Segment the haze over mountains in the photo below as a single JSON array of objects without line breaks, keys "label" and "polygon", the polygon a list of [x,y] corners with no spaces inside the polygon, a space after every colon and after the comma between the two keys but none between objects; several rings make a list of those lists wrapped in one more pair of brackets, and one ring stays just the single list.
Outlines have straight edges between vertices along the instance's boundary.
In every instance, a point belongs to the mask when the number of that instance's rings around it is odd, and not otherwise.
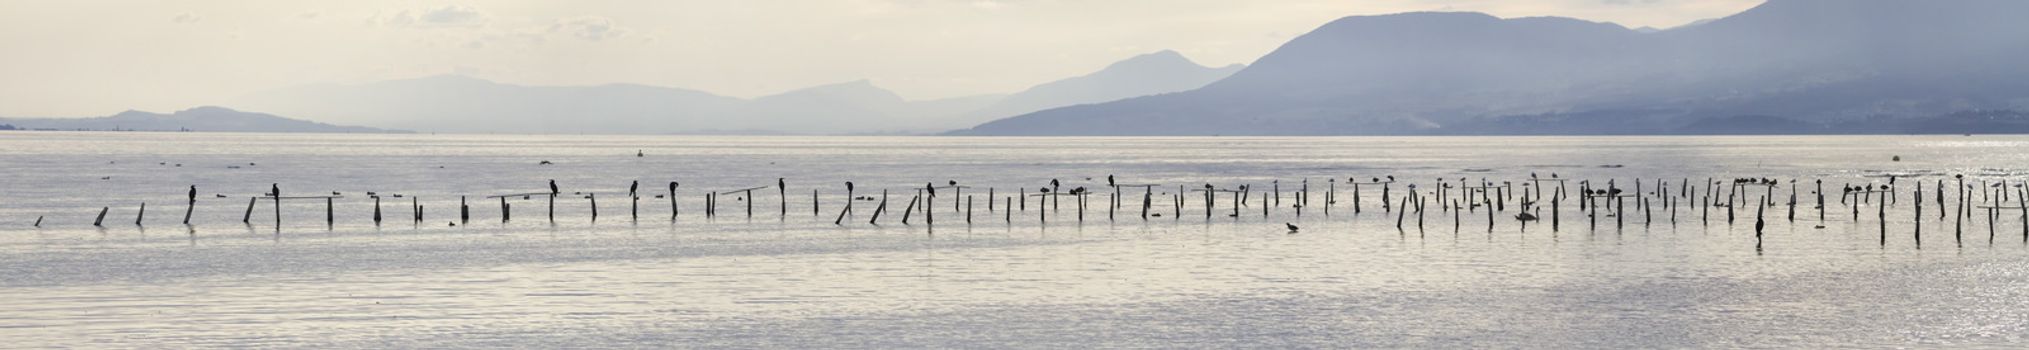
[{"label": "haze over mountains", "polygon": [[268,114],[244,112],[220,107],[207,106],[188,109],[168,114],[164,114],[130,110],[109,116],[86,118],[0,118],[0,123],[24,130],[67,130],[122,131],[192,131],[215,132],[295,132],[318,133],[395,133],[400,131],[363,127],[334,125],[280,117]]},{"label": "haze over mountains", "polygon": [[[2029,109],[2029,60],[2029,24],[2016,18],[2029,11],[2029,0],[1774,0],[1743,13],[1695,25],[1645,32],[1616,25],[1563,18],[1502,19],[1475,13],[1413,13],[1342,18],[1295,39],[1232,76],[1196,90],[1046,110],[988,123],[956,133],[978,135],[1368,135],[1391,134],[1643,134],[1710,133],[1738,129],[1787,133],[1911,132],[1881,129],[1883,125],[1922,126],[1925,120],[1979,121],[2022,114],[1981,112]],[[2014,120],[1999,120],[1997,125],[2022,125]]]},{"label": "haze over mountains", "polygon": [[556,87],[502,84],[464,76],[449,75],[355,85],[317,84],[260,92],[234,102],[232,106],[310,119],[432,132],[511,133],[648,133],[837,134],[942,132],[1042,109],[1195,89],[1239,70],[1239,65],[1217,68],[1203,67],[1170,50],[1125,59],[1093,74],[1043,84],[1011,95],[988,95],[913,102],[864,80],[819,86],[750,99],[727,97],[701,91],[630,84]]}]

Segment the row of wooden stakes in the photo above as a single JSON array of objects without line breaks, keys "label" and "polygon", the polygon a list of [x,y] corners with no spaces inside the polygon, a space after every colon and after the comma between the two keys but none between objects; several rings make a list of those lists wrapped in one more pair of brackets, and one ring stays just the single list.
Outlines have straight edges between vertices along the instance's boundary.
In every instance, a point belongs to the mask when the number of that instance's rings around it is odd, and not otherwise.
[{"label": "row of wooden stakes", "polygon": [[[1486,179],[1436,179],[1431,189],[1408,184],[1400,197],[1394,196],[1395,178],[1345,179],[1352,196],[1349,206],[1355,215],[1364,212],[1364,193],[1378,187],[1381,212],[1396,214],[1396,228],[1406,232],[1405,221],[1413,212],[1417,231],[1425,229],[1425,206],[1436,206],[1443,213],[1453,213],[1454,232],[1460,228],[1464,214],[1486,210],[1489,233],[1499,221],[1495,214],[1518,206],[1515,217],[1525,231],[1529,222],[1548,219],[1552,231],[1561,229],[1561,204],[1569,198],[1578,200],[1578,209],[1595,228],[1604,209],[1618,227],[1626,225],[1629,199],[1647,226],[1656,222],[1655,207],[1661,206],[1670,224],[1677,223],[1679,209],[1687,204],[1698,209],[1700,224],[1709,224],[1715,209],[1723,210],[1727,224],[1735,221],[1735,209],[1745,205],[1756,205],[1756,236],[1761,237],[1767,207],[1787,205],[1789,222],[1795,222],[1800,194],[1808,193],[1815,197],[1815,214],[1820,223],[1827,218],[1826,191],[1822,180],[1814,180],[1811,189],[1800,189],[1797,181],[1788,181],[1787,202],[1776,203],[1783,181],[1761,178],[1695,181],[1635,180],[1630,188],[1610,179],[1603,184],[1583,179],[1568,187],[1569,180],[1556,177],[1542,178],[1532,174],[1527,180],[1494,182]],[[1037,221],[1046,224],[1068,196],[1074,203],[1077,222],[1084,222],[1091,197],[1107,196],[1107,218],[1110,222],[1139,191],[1139,217],[1144,220],[1165,215],[1155,207],[1159,188],[1169,202],[1170,217],[1181,220],[1192,195],[1202,196],[1203,217],[1214,218],[1221,196],[1231,200],[1229,217],[1240,218],[1242,208],[1258,207],[1264,219],[1289,196],[1289,208],[1299,219],[1312,201],[1311,181],[1305,178],[1285,196],[1279,181],[1271,181],[1268,191],[1257,191],[1251,184],[1218,187],[1208,183],[1198,187],[1178,185],[1172,193],[1166,185],[1120,183],[1108,175],[1105,186],[1113,193],[1097,193],[1085,187],[1065,188],[1059,180],[1050,180],[1049,186],[1002,195],[996,188],[986,188],[986,209],[1012,224],[1017,211],[1026,212],[1031,201],[1050,210],[1037,210]],[[1987,211],[1991,239],[1995,219],[2004,211],[2019,211],[2024,221],[2023,238],[2029,243],[2029,196],[2021,183],[1998,182],[1968,185],[1963,175],[1953,177],[1957,205],[1955,231],[1962,237],[1962,223],[1976,208]],[[899,220],[906,226],[920,213],[925,224],[934,225],[940,191],[949,193],[952,213],[962,213],[967,224],[974,222],[975,197],[963,193],[972,187],[949,181],[943,184],[928,183],[914,190]],[[1895,195],[1898,178],[1890,176],[1886,184],[1842,185],[1839,203],[1850,208],[1852,220],[1860,220],[1862,204],[1876,207],[1883,245],[1887,244],[1887,208],[1900,202]],[[718,217],[723,196],[744,203],[746,218],[754,217],[754,192],[777,189],[779,215],[785,220],[789,214],[787,180],[779,178],[775,185],[702,192],[705,218]],[[324,200],[327,226],[335,225],[334,204],[343,195],[283,196],[277,183],[265,194],[250,197],[241,222],[251,225],[254,211],[262,199],[271,202],[278,231],[282,223],[282,200]],[[833,223],[840,226],[856,214],[854,201],[878,201],[867,223],[877,225],[888,209],[890,190],[882,189],[879,197],[860,196],[852,182],[844,182],[845,200]],[[499,201],[501,222],[512,220],[512,199],[547,198],[549,222],[555,223],[556,199],[564,195],[552,179],[548,191],[484,196]],[[1329,215],[1338,202],[1341,182],[1334,178],[1324,181],[1322,214]],[[667,193],[654,198],[667,198],[672,222],[682,215],[677,182],[668,183]],[[1938,179],[1934,188],[1939,220],[1946,218],[1947,179]],[[630,218],[638,222],[641,194],[638,180],[628,188]],[[447,224],[453,226],[469,223],[473,215],[466,197],[459,197],[458,220]],[[426,220],[420,199],[410,196],[409,219],[418,224]],[[382,196],[369,192],[373,205],[372,221],[377,225],[383,222]],[[1923,183],[1917,182],[1910,198],[1916,213],[1923,213]],[[197,203],[197,188],[191,185],[183,223],[188,225]],[[573,192],[588,200],[592,221],[600,217],[596,193]],[[819,189],[810,190],[811,215],[823,215]],[[142,203],[136,213],[135,225],[143,225],[148,205]],[[102,207],[92,225],[101,227],[111,207]],[[1921,215],[1917,215],[1915,233],[1921,243]],[[1979,203],[1972,202],[1972,194],[1980,194]],[[1549,203],[1546,219],[1542,203]],[[33,225],[42,227],[41,216]]]}]

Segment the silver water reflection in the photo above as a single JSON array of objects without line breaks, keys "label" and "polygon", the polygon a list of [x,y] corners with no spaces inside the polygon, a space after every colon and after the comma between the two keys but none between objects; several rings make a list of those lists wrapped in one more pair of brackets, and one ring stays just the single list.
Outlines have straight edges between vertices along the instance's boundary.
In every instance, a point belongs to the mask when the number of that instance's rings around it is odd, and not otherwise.
[{"label": "silver water reflection", "polygon": [[[1365,214],[1351,215],[1345,187],[1328,217],[1319,206],[1324,179],[1391,175],[1425,185],[1437,177],[1520,181],[1532,173],[1601,180],[1734,178],[1823,179],[1829,184],[1885,182],[1884,174],[1918,175],[1923,182],[1958,173],[2019,182],[2029,137],[1222,138],[893,138],[6,133],[0,139],[1,188],[9,195],[0,212],[0,333],[15,346],[492,346],[1068,347],[1084,344],[1120,347],[1653,347],[1997,345],[2020,342],[2029,308],[2020,221],[2004,215],[1995,244],[1987,243],[1984,214],[1965,225],[1966,246],[1955,247],[1952,223],[1925,216],[1924,250],[1913,249],[1909,206],[1889,207],[1890,244],[1882,248],[1871,209],[1858,218],[1834,209],[1821,224],[1807,205],[1797,224],[1772,211],[1765,250],[1754,250],[1752,211],[1734,223],[1701,224],[1686,210],[1675,225],[1629,218],[1589,229],[1569,202],[1559,231],[1498,215],[1490,232],[1483,212],[1458,217],[1428,211],[1424,227],[1399,230],[1370,193]],[[873,202],[858,202],[847,226],[833,226],[849,180],[866,196],[888,188],[894,217],[917,186],[958,180],[974,196],[1048,185],[1100,187],[1110,173],[1128,182],[1196,186],[1312,182],[1314,204],[1299,218],[1288,208],[1206,220],[1196,202],[1174,216],[1168,197],[1157,195],[1159,218],[1123,213],[1111,222],[1096,198],[1080,224],[1070,201],[1039,225],[1036,204],[1009,217],[975,204],[972,225],[941,196],[934,231],[919,218],[867,225]],[[551,178],[566,192],[599,192],[601,218],[592,223],[585,198],[564,195],[550,224],[541,198],[513,201],[514,220],[504,223],[485,195],[544,191]],[[292,193],[342,193],[327,229],[321,202],[284,202],[280,229],[265,204],[243,225],[246,196],[264,193],[273,182]],[[736,197],[723,197],[718,218],[703,218],[703,191],[772,185],[778,177],[789,182],[786,216],[772,190],[756,193],[752,219]],[[629,219],[625,188],[638,179],[654,195],[675,180],[683,215],[671,222],[667,199],[642,198],[639,221]],[[181,226],[182,196],[190,184],[201,191],[193,226]],[[368,190],[385,195],[386,222],[373,226]],[[471,198],[472,223],[452,227],[460,195]],[[410,197],[426,208],[424,223],[407,221]],[[112,207],[104,229],[89,225],[101,207]],[[145,226],[132,224],[139,203],[149,203]],[[810,214],[812,189],[819,190],[819,215]]]}]

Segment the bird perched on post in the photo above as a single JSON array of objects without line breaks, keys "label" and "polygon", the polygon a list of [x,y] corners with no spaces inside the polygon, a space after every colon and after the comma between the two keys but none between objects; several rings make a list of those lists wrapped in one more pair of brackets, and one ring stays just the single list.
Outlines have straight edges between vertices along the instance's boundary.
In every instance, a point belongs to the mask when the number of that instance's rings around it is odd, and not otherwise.
[{"label": "bird perched on post", "polygon": [[560,190],[552,178],[549,182],[549,187],[551,191],[550,194],[555,195],[560,194]]},{"label": "bird perched on post", "polygon": [[638,184],[639,185],[638,181],[633,181],[629,189],[629,193],[630,197],[637,197]]}]

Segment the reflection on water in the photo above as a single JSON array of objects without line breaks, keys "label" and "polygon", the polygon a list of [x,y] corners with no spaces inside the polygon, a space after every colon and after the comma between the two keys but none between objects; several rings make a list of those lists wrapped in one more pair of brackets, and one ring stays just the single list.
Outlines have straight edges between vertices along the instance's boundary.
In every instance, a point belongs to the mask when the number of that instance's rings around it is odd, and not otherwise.
[{"label": "reflection on water", "polygon": [[[1490,217],[1483,208],[1456,216],[1433,205],[1421,216],[1381,212],[1372,193],[1353,216],[1347,188],[1335,188],[1332,214],[1323,214],[1320,180],[1386,176],[1427,184],[1439,177],[1520,181],[1533,173],[1605,181],[1755,177],[1825,180],[1835,197],[1840,184],[1885,183],[1880,173],[1928,183],[1957,174],[2018,182],[2025,138],[1263,138],[1091,139],[391,136],[20,133],[0,139],[5,191],[19,194],[0,208],[0,334],[19,346],[170,346],[437,347],[691,344],[736,347],[1063,347],[1090,345],[1125,347],[1657,347],[1999,345],[2019,342],[2029,313],[2021,220],[2010,216],[1938,220],[1927,206],[1922,249],[1914,247],[1914,210],[1905,202],[1887,208],[1890,243],[1881,246],[1876,212],[1831,210],[1819,221],[1807,195],[1796,223],[1770,211],[1763,248],[1757,251],[1751,209],[1731,224],[1675,206],[1676,224],[1632,212],[1590,224],[1572,203],[1563,203],[1560,227],[1515,221],[1516,207]],[[833,226],[849,180],[861,196],[887,189],[903,202],[926,182],[960,181],[972,195],[1062,184],[1099,188],[1110,173],[1127,182],[1166,184],[1151,200],[1164,216],[1141,219],[1137,202],[1108,221],[1103,199],[1092,199],[1081,224],[1072,201],[1048,213],[1032,201],[1011,215],[976,205],[972,225],[950,198],[939,197],[934,235],[926,222],[866,224],[875,202],[857,202],[849,225]],[[1235,218],[1225,197],[1210,220],[1192,199],[1173,209],[1175,185],[1266,188],[1279,179],[1284,190],[1311,178],[1314,204],[1300,217],[1286,204],[1261,217],[1259,197]],[[265,192],[270,182],[299,193],[343,192],[327,229],[323,202],[283,203],[284,227],[259,211],[244,225],[245,198]],[[501,223],[493,194],[541,192],[552,177],[568,192],[600,192],[600,220],[591,223],[586,199],[565,195],[549,224],[543,197],[511,201],[515,219]],[[630,218],[625,186],[637,180],[655,185],[678,180],[682,216],[671,222],[666,199],[642,198],[639,221]],[[769,185],[786,177],[790,198],[757,192],[754,217],[746,217],[747,199],[722,196],[718,217],[704,218],[702,193]],[[409,203],[382,202],[389,220],[374,226],[365,191],[412,196],[427,210],[425,222],[408,221]],[[202,191],[193,226],[179,225],[183,190],[194,183]],[[93,215],[106,206],[125,224],[92,228]],[[460,195],[467,196],[473,220],[454,227]],[[150,202],[146,227],[130,224],[142,201]],[[811,189],[820,190],[819,214],[810,214]]]}]

